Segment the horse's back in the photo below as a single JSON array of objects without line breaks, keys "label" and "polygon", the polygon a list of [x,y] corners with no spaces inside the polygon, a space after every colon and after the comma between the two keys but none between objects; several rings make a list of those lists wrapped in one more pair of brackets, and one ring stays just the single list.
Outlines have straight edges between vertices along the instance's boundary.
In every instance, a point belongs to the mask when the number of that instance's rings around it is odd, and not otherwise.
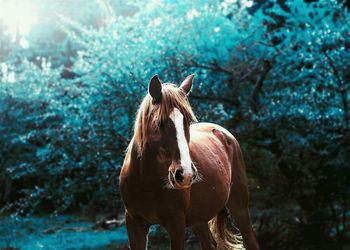
[{"label": "horse's back", "polygon": [[205,122],[199,122],[201,123],[197,123],[190,125],[191,133],[194,132],[194,133],[199,132],[212,132],[214,128],[215,129],[221,131],[226,135],[230,137],[233,137],[233,135],[227,130],[221,126],[213,123]]},{"label": "horse's back", "polygon": [[191,189],[191,210],[190,212],[191,222],[196,223],[196,221],[211,219],[213,217],[224,207],[229,197],[232,180],[232,165],[234,148],[237,146],[236,141],[232,134],[225,129],[218,125],[210,123],[199,123],[191,125],[190,130],[191,130],[190,151],[192,160],[197,168],[202,178],[202,181],[192,185]]}]

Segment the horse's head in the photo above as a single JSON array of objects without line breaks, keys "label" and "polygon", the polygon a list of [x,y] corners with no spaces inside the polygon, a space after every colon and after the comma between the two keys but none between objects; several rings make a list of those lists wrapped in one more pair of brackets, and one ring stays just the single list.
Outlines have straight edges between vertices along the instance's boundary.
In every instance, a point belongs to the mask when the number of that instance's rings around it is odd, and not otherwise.
[{"label": "horse's head", "polygon": [[145,105],[147,115],[144,122],[147,126],[144,136],[147,134],[147,139],[143,138],[148,145],[155,150],[153,151],[157,156],[156,158],[160,165],[166,167],[168,171],[167,182],[167,187],[181,189],[190,187],[193,182],[197,177],[198,173],[196,168],[192,162],[189,149],[190,133],[190,124],[195,118],[187,98],[187,95],[191,89],[194,75],[189,75],[182,83],[180,87],[170,84],[162,84],[157,76],[152,77],[149,83],[149,95],[144,99],[148,99],[148,105]]}]

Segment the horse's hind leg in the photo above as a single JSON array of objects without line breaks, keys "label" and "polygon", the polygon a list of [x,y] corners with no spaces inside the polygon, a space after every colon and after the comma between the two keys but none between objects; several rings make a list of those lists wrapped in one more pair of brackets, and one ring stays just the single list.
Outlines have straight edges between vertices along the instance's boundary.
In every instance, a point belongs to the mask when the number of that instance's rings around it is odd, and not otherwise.
[{"label": "horse's hind leg", "polygon": [[150,225],[138,219],[132,217],[131,215],[126,212],[125,214],[125,218],[127,229],[130,247],[131,250],[145,250],[147,245],[147,237]]},{"label": "horse's hind leg", "polygon": [[201,245],[202,250],[212,250],[216,249],[216,245],[215,240],[214,240],[209,228],[208,223],[202,223],[204,224],[197,225],[192,227],[192,230],[195,235],[199,241]]},{"label": "horse's hind leg", "polygon": [[255,234],[252,228],[251,223],[249,212],[249,208],[247,206],[243,206],[243,204],[237,204],[241,201],[238,201],[234,199],[233,199],[228,202],[227,207],[228,207],[235,222],[243,238],[243,242],[246,249],[249,250],[258,250],[259,248],[256,238]]},{"label": "horse's hind leg", "polygon": [[239,230],[243,238],[244,247],[248,250],[255,250],[260,249],[254,232],[251,223],[250,215],[249,210],[249,195],[247,182],[247,178],[245,172],[245,167],[242,154],[239,146],[236,141],[236,147],[234,148],[234,152],[232,166],[232,183],[231,190],[227,206],[230,211],[233,218],[236,223]]}]

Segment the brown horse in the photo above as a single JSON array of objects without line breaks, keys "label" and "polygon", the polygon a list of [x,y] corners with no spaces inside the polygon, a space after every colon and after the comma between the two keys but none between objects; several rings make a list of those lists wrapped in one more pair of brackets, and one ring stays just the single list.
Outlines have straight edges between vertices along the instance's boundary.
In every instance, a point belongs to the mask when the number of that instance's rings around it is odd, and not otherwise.
[{"label": "brown horse", "polygon": [[200,242],[202,249],[233,249],[232,238],[232,228],[229,224],[229,212],[239,228],[245,248],[249,250],[260,249],[251,225],[248,204],[249,197],[244,163],[239,145],[235,138],[225,129],[217,125],[209,123],[198,123],[190,125],[196,119],[188,102],[187,95],[191,89],[194,75],[190,75],[183,82],[179,88],[171,84],[162,84],[156,75],[151,79],[149,85],[149,93],[144,99],[140,107],[136,118],[134,135],[129,145],[120,176],[120,189],[126,209],[125,216],[131,250],[143,250],[147,248],[147,236],[150,225],[159,224],[166,229],[170,237],[172,250],[184,249],[185,228],[190,226]]}]

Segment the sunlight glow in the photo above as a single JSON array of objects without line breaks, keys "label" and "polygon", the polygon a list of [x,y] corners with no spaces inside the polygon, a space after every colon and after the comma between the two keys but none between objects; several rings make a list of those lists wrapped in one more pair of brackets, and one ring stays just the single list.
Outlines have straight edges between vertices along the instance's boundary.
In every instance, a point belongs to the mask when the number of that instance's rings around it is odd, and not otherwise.
[{"label": "sunlight glow", "polygon": [[30,0],[0,0],[0,22],[3,22],[5,26],[7,26],[12,37],[13,41],[29,33],[31,27],[37,20],[33,6]]}]

